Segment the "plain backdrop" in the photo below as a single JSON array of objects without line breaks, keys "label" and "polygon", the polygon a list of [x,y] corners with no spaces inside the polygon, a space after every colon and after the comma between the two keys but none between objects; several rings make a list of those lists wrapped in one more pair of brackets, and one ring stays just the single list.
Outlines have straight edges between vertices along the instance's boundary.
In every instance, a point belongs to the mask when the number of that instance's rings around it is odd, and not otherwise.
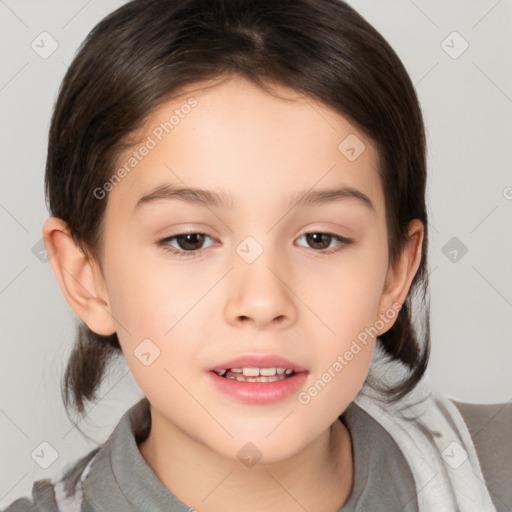
[{"label": "plain backdrop", "polygon": [[[351,4],[384,35],[403,61],[417,89],[424,114],[428,140],[428,193],[430,224],[430,281],[432,344],[430,371],[437,388],[456,400],[484,403],[508,402],[512,397],[512,235],[511,227],[512,209],[512,0],[488,0],[350,0]],[[30,492],[33,480],[49,477],[108,437],[122,414],[142,395],[122,359],[99,391],[100,400],[79,425],[94,441],[86,440],[65,415],[60,394],[60,379],[74,339],[75,317],[62,295],[49,265],[39,258],[42,225],[47,216],[43,188],[48,126],[59,85],[80,43],[99,20],[125,2],[112,0],[78,1],[4,0],[0,2],[1,73],[0,78],[1,171],[0,221],[2,232],[0,288],[1,313],[0,404],[0,508]],[[54,462],[45,470],[36,460],[46,441],[58,453]],[[58,45],[50,56],[42,55],[41,37],[48,52]]]}]

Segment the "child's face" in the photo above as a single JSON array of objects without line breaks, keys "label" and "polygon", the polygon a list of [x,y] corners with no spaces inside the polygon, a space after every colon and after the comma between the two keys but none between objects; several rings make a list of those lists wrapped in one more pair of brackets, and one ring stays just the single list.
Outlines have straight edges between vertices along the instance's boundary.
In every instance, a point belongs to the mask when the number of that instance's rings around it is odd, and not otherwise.
[{"label": "child's face", "polygon": [[[339,114],[290,90],[279,89],[280,94],[297,99],[291,102],[268,95],[245,80],[232,80],[208,89],[189,88],[190,92],[161,107],[149,120],[143,140],[119,160],[117,171],[137,150],[140,160],[109,193],[104,228],[104,268],[109,307],[128,366],[141,389],[153,406],[154,421],[164,430],[176,429],[223,455],[234,458],[247,441],[257,446],[266,461],[282,459],[299,451],[325,431],[356,396],[367,375],[376,338],[367,332],[386,311],[389,315],[379,333],[389,330],[396,314],[384,292],[388,263],[388,253],[384,198],[377,172],[377,156],[370,141]],[[263,405],[261,395],[252,396],[252,404],[217,388],[210,371],[239,356],[276,355],[306,369],[291,393]],[[175,199],[160,199],[136,205],[139,199],[160,185],[203,189],[232,196],[232,205],[219,206]],[[292,207],[292,201],[298,193],[350,187],[368,196],[373,207],[354,197]],[[206,237],[173,239],[166,244],[182,252],[191,247],[195,256],[178,257],[157,244],[160,240],[186,232],[205,233]],[[353,161],[352,151],[338,145],[353,133],[365,144],[365,150]],[[354,241],[345,247],[334,238],[303,235],[329,232]],[[167,134],[161,125],[174,114],[172,129]],[[191,96],[198,102],[195,106],[183,107]],[[223,384],[236,386],[238,381],[224,378]],[[148,151],[138,151],[145,142]]]}]

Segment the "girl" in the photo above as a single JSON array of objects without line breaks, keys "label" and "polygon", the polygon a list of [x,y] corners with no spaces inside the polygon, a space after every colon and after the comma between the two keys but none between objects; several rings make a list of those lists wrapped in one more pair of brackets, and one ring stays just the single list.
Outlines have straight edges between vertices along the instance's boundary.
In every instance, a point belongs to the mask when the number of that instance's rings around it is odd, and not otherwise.
[{"label": "girl", "polygon": [[[122,355],[145,397],[125,413],[107,442],[70,466],[58,479],[35,481],[32,497],[15,501],[6,510],[117,511],[398,511],[493,511],[503,507],[511,475],[510,448],[472,435],[488,418],[495,434],[510,428],[511,414],[500,405],[482,409],[452,401],[431,391],[427,371],[430,346],[428,323],[425,130],[416,94],[402,63],[380,34],[350,7],[339,0],[144,0],[133,0],[106,17],[91,31],[64,78],[51,123],[45,186],[51,212],[43,231],[48,257],[65,298],[82,321],[64,379],[64,404],[84,415],[113,356]],[[418,294],[426,328],[421,334],[413,322],[413,294]]]}]

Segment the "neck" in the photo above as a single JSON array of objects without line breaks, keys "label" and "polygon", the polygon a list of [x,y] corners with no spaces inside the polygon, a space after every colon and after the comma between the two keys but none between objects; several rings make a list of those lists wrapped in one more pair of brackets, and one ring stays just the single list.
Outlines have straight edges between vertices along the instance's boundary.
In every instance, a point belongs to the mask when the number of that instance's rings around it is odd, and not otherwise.
[{"label": "neck", "polygon": [[314,510],[320,512],[335,512],[345,504],[353,487],[354,471],[353,455],[350,435],[344,424],[337,420],[314,441],[288,459],[270,463],[259,463],[247,468],[238,461],[223,457],[206,446],[187,436],[183,431],[171,426],[151,410],[152,425],[149,437],[138,446],[143,458],[166,487],[182,502],[203,512],[221,511],[225,512],[294,511]]}]

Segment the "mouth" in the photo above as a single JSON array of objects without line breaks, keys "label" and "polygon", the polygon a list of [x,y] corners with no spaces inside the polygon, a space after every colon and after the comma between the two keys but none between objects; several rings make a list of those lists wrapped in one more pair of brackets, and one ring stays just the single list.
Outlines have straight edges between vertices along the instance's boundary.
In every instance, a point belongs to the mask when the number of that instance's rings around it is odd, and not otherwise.
[{"label": "mouth", "polygon": [[291,377],[296,373],[292,368],[272,367],[268,368],[246,367],[241,368],[235,368],[221,369],[213,372],[224,378],[236,380],[240,382],[274,382],[283,380]]},{"label": "mouth", "polygon": [[248,355],[235,358],[215,366],[209,370],[220,376],[229,379],[245,382],[272,382],[287,379],[298,373],[305,372],[306,368],[285,358],[275,355]]},{"label": "mouth", "polygon": [[271,356],[247,356],[224,362],[210,369],[208,373],[217,389],[238,401],[254,404],[268,404],[285,399],[302,386],[306,379],[308,372],[305,368],[284,358],[270,355]]}]

